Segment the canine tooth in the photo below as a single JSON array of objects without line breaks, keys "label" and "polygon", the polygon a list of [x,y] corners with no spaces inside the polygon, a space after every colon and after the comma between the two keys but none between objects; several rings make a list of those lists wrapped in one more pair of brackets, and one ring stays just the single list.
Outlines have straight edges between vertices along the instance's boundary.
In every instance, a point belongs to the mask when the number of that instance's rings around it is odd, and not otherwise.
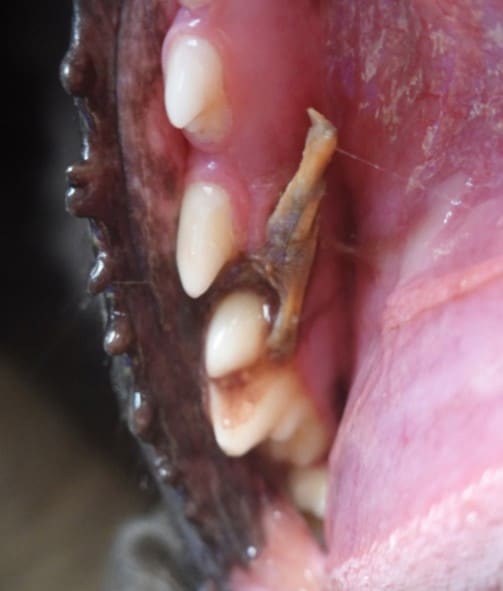
[{"label": "canine tooth", "polygon": [[165,68],[165,105],[168,117],[173,126],[181,129],[184,128],[198,135],[201,140],[216,141],[222,137],[228,127],[230,115],[227,99],[224,91],[222,62],[217,50],[209,41],[197,36],[180,36],[173,44],[169,51]]},{"label": "canine tooth", "polygon": [[223,188],[215,184],[198,182],[189,185],[185,192],[182,202],[177,239],[177,250],[176,255],[178,271],[184,289],[189,296],[195,298],[201,295],[208,289],[219,272],[226,262],[232,257],[236,247],[232,224],[232,216],[229,196]]},{"label": "canine tooth", "polygon": [[284,415],[272,431],[270,435],[271,440],[280,442],[290,439],[302,421],[303,416],[306,414],[308,405],[306,398],[302,396],[293,401],[292,403],[286,411]]},{"label": "canine tooth", "polygon": [[264,312],[264,300],[255,293],[243,291],[230,294],[218,306],[210,322],[207,335],[205,356],[206,362],[206,369],[209,376],[214,378],[219,377],[250,365],[258,359],[264,347],[268,325]]},{"label": "canine tooth", "polygon": [[326,429],[320,418],[317,417],[314,410],[311,405],[307,405],[307,411],[298,427],[294,432],[291,437],[285,440],[281,441],[271,439],[268,443],[268,451],[275,460],[288,462],[297,466],[307,466],[318,460],[323,455],[327,448],[328,444],[328,434]]},{"label": "canine tooth", "polygon": [[316,466],[317,467],[299,468],[293,468],[289,476],[289,490],[294,502],[302,511],[310,513],[321,519],[325,517],[328,485],[328,471],[326,467]]},{"label": "canine tooth", "polygon": [[288,406],[293,397],[298,397],[301,386],[295,374],[287,368],[283,368],[268,372],[254,379],[240,390],[227,392],[223,391],[215,384],[211,384],[209,388],[209,405],[212,424],[217,442],[223,451],[230,456],[241,456],[268,438],[271,431],[278,422]]}]

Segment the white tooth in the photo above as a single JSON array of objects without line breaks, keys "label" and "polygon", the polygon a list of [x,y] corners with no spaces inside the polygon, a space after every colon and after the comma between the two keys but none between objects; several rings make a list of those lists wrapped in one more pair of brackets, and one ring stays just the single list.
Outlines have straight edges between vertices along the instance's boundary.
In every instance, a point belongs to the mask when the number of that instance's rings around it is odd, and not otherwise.
[{"label": "white tooth", "polygon": [[209,376],[214,378],[219,377],[250,365],[259,358],[263,350],[267,333],[268,325],[266,318],[263,299],[256,294],[244,291],[230,294],[218,306],[210,322],[207,335],[205,356],[206,362],[206,369]]},{"label": "white tooth", "polygon": [[182,201],[177,240],[177,250],[176,255],[178,271],[184,289],[189,296],[195,298],[203,294],[210,286],[221,269],[234,255],[236,247],[232,225],[232,216],[229,196],[223,188],[214,184],[198,182],[188,186]]},{"label": "white tooth", "polygon": [[286,368],[272,371],[258,377],[241,389],[229,392],[223,392],[215,384],[211,384],[209,390],[209,400],[210,414],[216,439],[222,450],[230,456],[239,456],[243,455],[266,439],[285,411],[292,397],[299,397],[300,384],[294,372]]},{"label": "white tooth", "polygon": [[209,3],[210,0],[179,0],[180,5],[184,6],[191,9],[197,8],[204,5]]},{"label": "white tooth", "polygon": [[289,438],[285,440],[272,440],[268,442],[268,450],[270,455],[275,459],[279,461],[285,461],[298,466],[307,466],[320,459],[322,455],[326,452],[329,443],[327,430],[311,404],[308,404],[302,419],[297,428]]},{"label": "white tooth", "polygon": [[289,475],[289,490],[294,502],[302,511],[310,513],[314,515],[320,519],[324,518],[326,510],[328,483],[328,471],[326,467],[318,466],[317,467],[301,468],[294,468]]},{"label": "white tooth", "polygon": [[224,135],[230,122],[230,112],[223,84],[223,70],[220,57],[214,46],[208,40],[195,36],[182,36],[175,40],[169,51],[165,68],[165,105],[168,117],[174,127],[187,129],[198,135],[201,140],[216,141]]},{"label": "white tooth", "polygon": [[305,416],[308,411],[308,403],[305,396],[301,396],[293,401],[289,406],[284,415],[272,431],[270,435],[271,440],[280,442],[290,439],[302,421],[303,416]]}]

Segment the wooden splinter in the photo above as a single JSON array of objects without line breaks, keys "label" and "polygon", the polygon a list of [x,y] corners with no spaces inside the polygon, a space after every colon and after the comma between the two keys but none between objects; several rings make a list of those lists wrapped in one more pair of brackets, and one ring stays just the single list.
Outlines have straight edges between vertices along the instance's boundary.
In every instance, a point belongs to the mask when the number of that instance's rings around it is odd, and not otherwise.
[{"label": "wooden splinter", "polygon": [[308,132],[299,168],[281,196],[276,207],[268,220],[266,242],[263,248],[251,258],[255,268],[277,292],[279,299],[279,308],[267,341],[268,356],[275,358],[285,358],[292,354],[296,347],[298,327],[301,314],[307,285],[316,251],[319,227],[319,207],[325,190],[324,175],[327,167],[337,147],[337,133],[333,125],[322,115],[312,108],[307,111],[312,122]]}]

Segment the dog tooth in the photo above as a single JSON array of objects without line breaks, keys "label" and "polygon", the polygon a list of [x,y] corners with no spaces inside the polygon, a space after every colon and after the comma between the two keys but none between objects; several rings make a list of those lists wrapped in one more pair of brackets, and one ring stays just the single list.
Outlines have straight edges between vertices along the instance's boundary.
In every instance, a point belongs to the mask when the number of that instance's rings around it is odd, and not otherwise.
[{"label": "dog tooth", "polygon": [[209,391],[209,406],[211,420],[217,442],[223,451],[230,456],[241,456],[267,439],[271,431],[279,421],[286,410],[293,397],[298,397],[301,386],[294,372],[287,368],[280,368],[265,373],[254,378],[247,384],[238,390],[227,392],[223,391],[215,384],[210,384]]},{"label": "dog tooth", "polygon": [[194,9],[209,3],[211,1],[209,0],[179,0],[180,5],[181,5],[187,8]]},{"label": "dog tooth", "polygon": [[268,325],[266,318],[264,299],[252,292],[240,291],[228,295],[218,306],[210,322],[207,335],[205,355],[206,369],[209,376],[213,378],[217,378],[249,366],[259,358],[264,348]]},{"label": "dog tooth", "polygon": [[328,445],[328,434],[324,424],[317,416],[312,405],[308,405],[305,414],[302,419],[297,428],[288,439],[281,441],[271,439],[267,445],[269,453],[273,459],[280,461],[284,461],[299,466],[307,466],[320,459],[322,455],[326,452]]},{"label": "dog tooth", "polygon": [[168,117],[174,127],[188,130],[204,141],[217,141],[223,137],[230,123],[230,111],[224,89],[222,64],[220,56],[212,43],[201,37],[184,35],[174,41],[168,52],[164,69],[165,79],[165,106]]},{"label": "dog tooth", "polygon": [[298,508],[305,512],[313,514],[320,519],[324,519],[326,510],[328,483],[328,469],[324,466],[313,466],[315,467],[294,468],[290,471],[288,482],[288,488],[294,502]]},{"label": "dog tooth", "polygon": [[236,249],[229,195],[223,188],[215,184],[199,182],[188,185],[182,201],[178,231],[176,257],[179,275],[184,289],[189,296],[196,298],[203,294],[210,286],[221,269],[232,257]]}]

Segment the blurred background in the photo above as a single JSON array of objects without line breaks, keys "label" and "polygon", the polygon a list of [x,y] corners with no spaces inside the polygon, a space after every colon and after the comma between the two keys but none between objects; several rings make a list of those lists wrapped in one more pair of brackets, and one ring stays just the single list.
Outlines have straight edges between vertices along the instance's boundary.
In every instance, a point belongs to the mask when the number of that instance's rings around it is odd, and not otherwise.
[{"label": "blurred background", "polygon": [[85,221],[73,219],[64,210],[65,168],[79,157],[78,121],[70,98],[63,92],[59,80],[59,65],[69,44],[72,7],[70,0],[53,0],[49,3],[20,0],[7,3],[7,75],[4,79],[8,105],[2,123],[6,129],[4,169],[2,248],[1,292],[3,317],[0,327],[0,393],[3,411],[0,416],[0,588],[21,591],[70,590],[75,591],[97,589],[109,545],[121,520],[138,513],[152,501],[139,459],[118,414],[108,375],[108,361],[102,349],[102,327],[97,303],[86,295],[86,282],[92,259]]}]

